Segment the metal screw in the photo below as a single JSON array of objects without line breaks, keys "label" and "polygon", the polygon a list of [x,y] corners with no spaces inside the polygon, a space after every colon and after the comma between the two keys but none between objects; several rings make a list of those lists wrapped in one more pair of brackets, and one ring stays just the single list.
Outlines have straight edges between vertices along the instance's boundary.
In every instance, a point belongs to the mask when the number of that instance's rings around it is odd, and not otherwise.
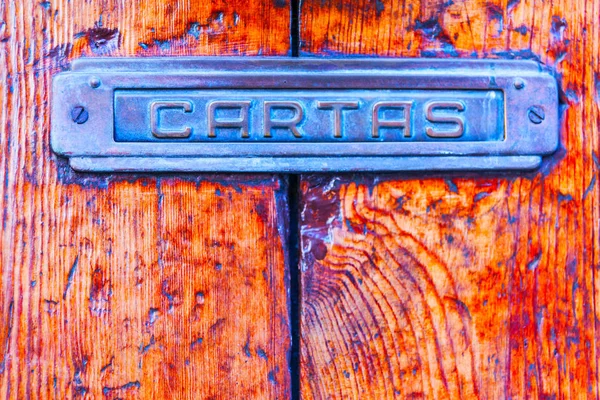
[{"label": "metal screw", "polygon": [[71,115],[73,122],[77,123],[78,124],[83,124],[88,121],[89,116],[88,111],[82,106],[75,106],[71,111]]},{"label": "metal screw", "polygon": [[520,90],[524,88],[525,86],[525,82],[524,80],[520,78],[516,78],[514,81],[514,87],[518,90]]},{"label": "metal screw", "polygon": [[533,106],[529,108],[528,112],[528,116],[531,122],[535,124],[540,124],[545,118],[545,113],[542,107],[538,106]]},{"label": "metal screw", "polygon": [[98,88],[101,84],[101,83],[100,79],[96,77],[92,77],[89,81],[90,86],[93,88]]}]

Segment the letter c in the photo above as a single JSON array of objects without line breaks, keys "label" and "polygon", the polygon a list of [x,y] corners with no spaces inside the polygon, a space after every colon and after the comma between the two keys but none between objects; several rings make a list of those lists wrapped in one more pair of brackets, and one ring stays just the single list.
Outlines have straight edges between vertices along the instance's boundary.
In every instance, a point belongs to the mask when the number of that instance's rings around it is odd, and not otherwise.
[{"label": "letter c", "polygon": [[181,109],[186,113],[192,112],[193,104],[189,101],[155,101],[151,103],[151,128],[153,136],[157,138],[186,138],[190,136],[192,131],[191,127],[185,127],[180,130],[164,130],[159,127],[159,115],[161,110],[166,109]]}]

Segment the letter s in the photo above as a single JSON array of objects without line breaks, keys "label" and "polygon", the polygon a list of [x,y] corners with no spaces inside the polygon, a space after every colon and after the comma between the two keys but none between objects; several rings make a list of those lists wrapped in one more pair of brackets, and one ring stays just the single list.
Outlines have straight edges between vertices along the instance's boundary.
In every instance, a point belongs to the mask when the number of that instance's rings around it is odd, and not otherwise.
[{"label": "letter s", "polygon": [[425,108],[426,119],[431,122],[453,123],[457,125],[454,129],[450,130],[435,131],[432,127],[427,127],[426,132],[429,137],[436,138],[457,138],[462,136],[464,132],[464,119],[462,115],[434,115],[433,111],[437,108],[450,109],[455,109],[460,112],[465,111],[465,106],[463,102],[459,101],[431,101],[426,103]]}]

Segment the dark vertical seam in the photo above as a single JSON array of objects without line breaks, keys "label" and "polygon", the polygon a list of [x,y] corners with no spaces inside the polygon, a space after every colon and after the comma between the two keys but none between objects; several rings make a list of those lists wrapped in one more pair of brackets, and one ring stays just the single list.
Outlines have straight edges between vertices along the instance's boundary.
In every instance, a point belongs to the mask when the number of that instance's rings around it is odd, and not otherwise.
[{"label": "dark vertical seam", "polygon": [[291,30],[290,35],[291,43],[292,57],[299,57],[300,43],[300,22],[299,18],[300,14],[300,6],[301,0],[291,0],[291,24],[290,26]]},{"label": "dark vertical seam", "polygon": [[299,232],[299,216],[300,196],[299,189],[300,175],[293,174],[288,177],[289,231],[288,250],[290,274],[290,310],[291,344],[290,371],[291,375],[291,400],[300,400],[300,375],[301,367],[300,363],[301,327],[300,319],[301,309],[301,290],[299,246],[300,245]]},{"label": "dark vertical seam", "polygon": [[[301,367],[300,362],[301,330],[301,306],[302,298],[301,287],[299,247],[300,245],[299,233],[300,181],[300,176],[296,174],[289,174],[288,179],[289,235],[288,248],[290,275],[290,310],[291,344],[290,370],[291,376],[291,400],[300,400],[301,396],[300,379]],[[301,0],[290,0],[291,13],[290,20],[290,31],[291,53],[292,57],[299,57],[300,43],[300,14]]]}]

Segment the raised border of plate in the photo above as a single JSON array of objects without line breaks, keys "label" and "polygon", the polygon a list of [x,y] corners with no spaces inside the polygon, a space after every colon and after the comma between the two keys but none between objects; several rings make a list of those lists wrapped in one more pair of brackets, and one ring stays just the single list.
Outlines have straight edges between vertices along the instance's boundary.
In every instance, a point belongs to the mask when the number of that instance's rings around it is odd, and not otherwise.
[{"label": "raised border of plate", "polygon": [[555,77],[543,66],[533,61],[513,60],[265,58],[227,57],[165,58],[90,58],[73,61],[71,70],[54,76],[52,97],[51,146],[58,155],[67,157],[72,168],[79,171],[118,172],[294,172],[497,170],[530,170],[539,167],[543,157],[557,150],[559,139],[558,89]]}]

